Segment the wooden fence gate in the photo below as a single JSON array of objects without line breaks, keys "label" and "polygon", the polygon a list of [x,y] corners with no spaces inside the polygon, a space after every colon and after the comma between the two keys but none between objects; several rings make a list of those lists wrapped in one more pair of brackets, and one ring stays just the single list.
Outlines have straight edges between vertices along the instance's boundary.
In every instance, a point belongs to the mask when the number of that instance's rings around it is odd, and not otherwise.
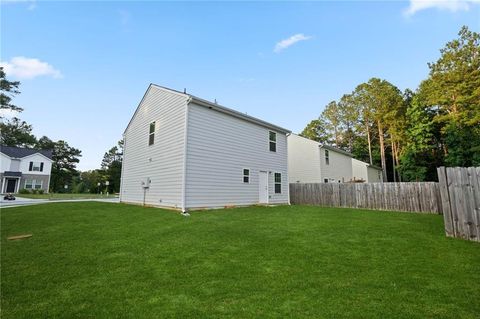
[{"label": "wooden fence gate", "polygon": [[445,227],[446,235],[465,239],[480,242],[480,167],[471,167],[467,168],[459,167],[437,167]]}]

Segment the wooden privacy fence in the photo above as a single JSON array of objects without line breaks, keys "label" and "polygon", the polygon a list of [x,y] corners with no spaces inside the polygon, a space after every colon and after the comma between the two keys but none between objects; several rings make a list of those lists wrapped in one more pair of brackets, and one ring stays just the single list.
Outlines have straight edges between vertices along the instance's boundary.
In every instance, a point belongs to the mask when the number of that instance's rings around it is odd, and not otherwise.
[{"label": "wooden privacy fence", "polygon": [[470,167],[470,168],[456,167],[448,168],[442,167],[437,168],[442,202],[446,235],[480,242],[480,167]]},{"label": "wooden privacy fence", "polygon": [[442,210],[442,205],[438,183],[430,182],[417,182],[413,183],[323,183],[294,183],[290,184],[290,200],[292,204],[300,204],[336,207],[365,208],[383,210],[432,213],[441,214]]}]

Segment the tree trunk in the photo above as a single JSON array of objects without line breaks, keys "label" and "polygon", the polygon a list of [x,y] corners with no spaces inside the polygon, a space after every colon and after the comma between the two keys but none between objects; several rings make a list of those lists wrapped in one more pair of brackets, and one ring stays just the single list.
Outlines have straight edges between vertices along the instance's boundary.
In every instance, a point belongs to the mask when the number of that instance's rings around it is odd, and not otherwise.
[{"label": "tree trunk", "polygon": [[[399,158],[400,146],[399,141],[395,146],[395,157],[396,165],[398,168],[399,164]],[[399,171],[397,171],[399,182],[402,182],[401,172]]]},{"label": "tree trunk", "polygon": [[381,161],[382,171],[383,177],[383,181],[385,182],[389,181],[387,180],[386,163],[385,152],[384,137],[384,133],[382,123],[379,121],[377,121],[378,127],[379,136]]},{"label": "tree trunk", "polygon": [[370,128],[368,122],[369,121],[366,121],[366,125],[367,137],[368,143],[369,159],[370,165],[373,165],[372,152],[371,143],[371,139]]},{"label": "tree trunk", "polygon": [[394,143],[392,138],[391,143],[391,147],[392,165],[393,177],[393,181],[396,182],[396,172],[395,165],[396,167],[395,158],[395,148]]}]

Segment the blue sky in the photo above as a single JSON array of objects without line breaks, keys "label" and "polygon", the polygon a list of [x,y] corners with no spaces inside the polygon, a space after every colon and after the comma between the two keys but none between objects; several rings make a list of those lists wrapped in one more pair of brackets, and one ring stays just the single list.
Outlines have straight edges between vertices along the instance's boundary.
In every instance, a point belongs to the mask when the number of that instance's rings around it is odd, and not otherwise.
[{"label": "blue sky", "polygon": [[99,168],[103,153],[118,141],[150,82],[180,90],[186,87],[188,92],[263,119],[298,132],[311,120],[317,117],[329,101],[337,99],[371,77],[385,78],[402,89],[415,89],[428,73],[427,62],[435,61],[445,43],[455,38],[462,24],[477,32],[480,28],[480,4],[478,0],[468,1],[459,0],[446,2],[429,1],[273,2],[124,2],[52,2],[11,0],[1,4],[1,63],[6,67],[8,79],[21,80],[21,95],[14,100],[26,110],[18,116],[31,124],[37,136],[46,135],[55,140],[62,139],[82,150],[83,156],[78,167],[82,170]]}]

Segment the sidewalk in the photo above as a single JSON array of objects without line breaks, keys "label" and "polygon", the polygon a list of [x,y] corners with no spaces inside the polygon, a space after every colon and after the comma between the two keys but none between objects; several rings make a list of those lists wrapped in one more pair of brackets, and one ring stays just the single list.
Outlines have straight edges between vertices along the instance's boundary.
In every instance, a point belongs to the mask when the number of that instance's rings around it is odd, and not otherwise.
[{"label": "sidewalk", "polygon": [[20,197],[16,197],[16,200],[11,201],[5,200],[4,201],[3,196],[0,199],[0,208],[5,208],[23,206],[27,206],[47,203],[70,202],[85,202],[92,201],[112,203],[119,203],[119,198],[97,199],[70,199],[60,200],[36,199],[24,198]]}]

